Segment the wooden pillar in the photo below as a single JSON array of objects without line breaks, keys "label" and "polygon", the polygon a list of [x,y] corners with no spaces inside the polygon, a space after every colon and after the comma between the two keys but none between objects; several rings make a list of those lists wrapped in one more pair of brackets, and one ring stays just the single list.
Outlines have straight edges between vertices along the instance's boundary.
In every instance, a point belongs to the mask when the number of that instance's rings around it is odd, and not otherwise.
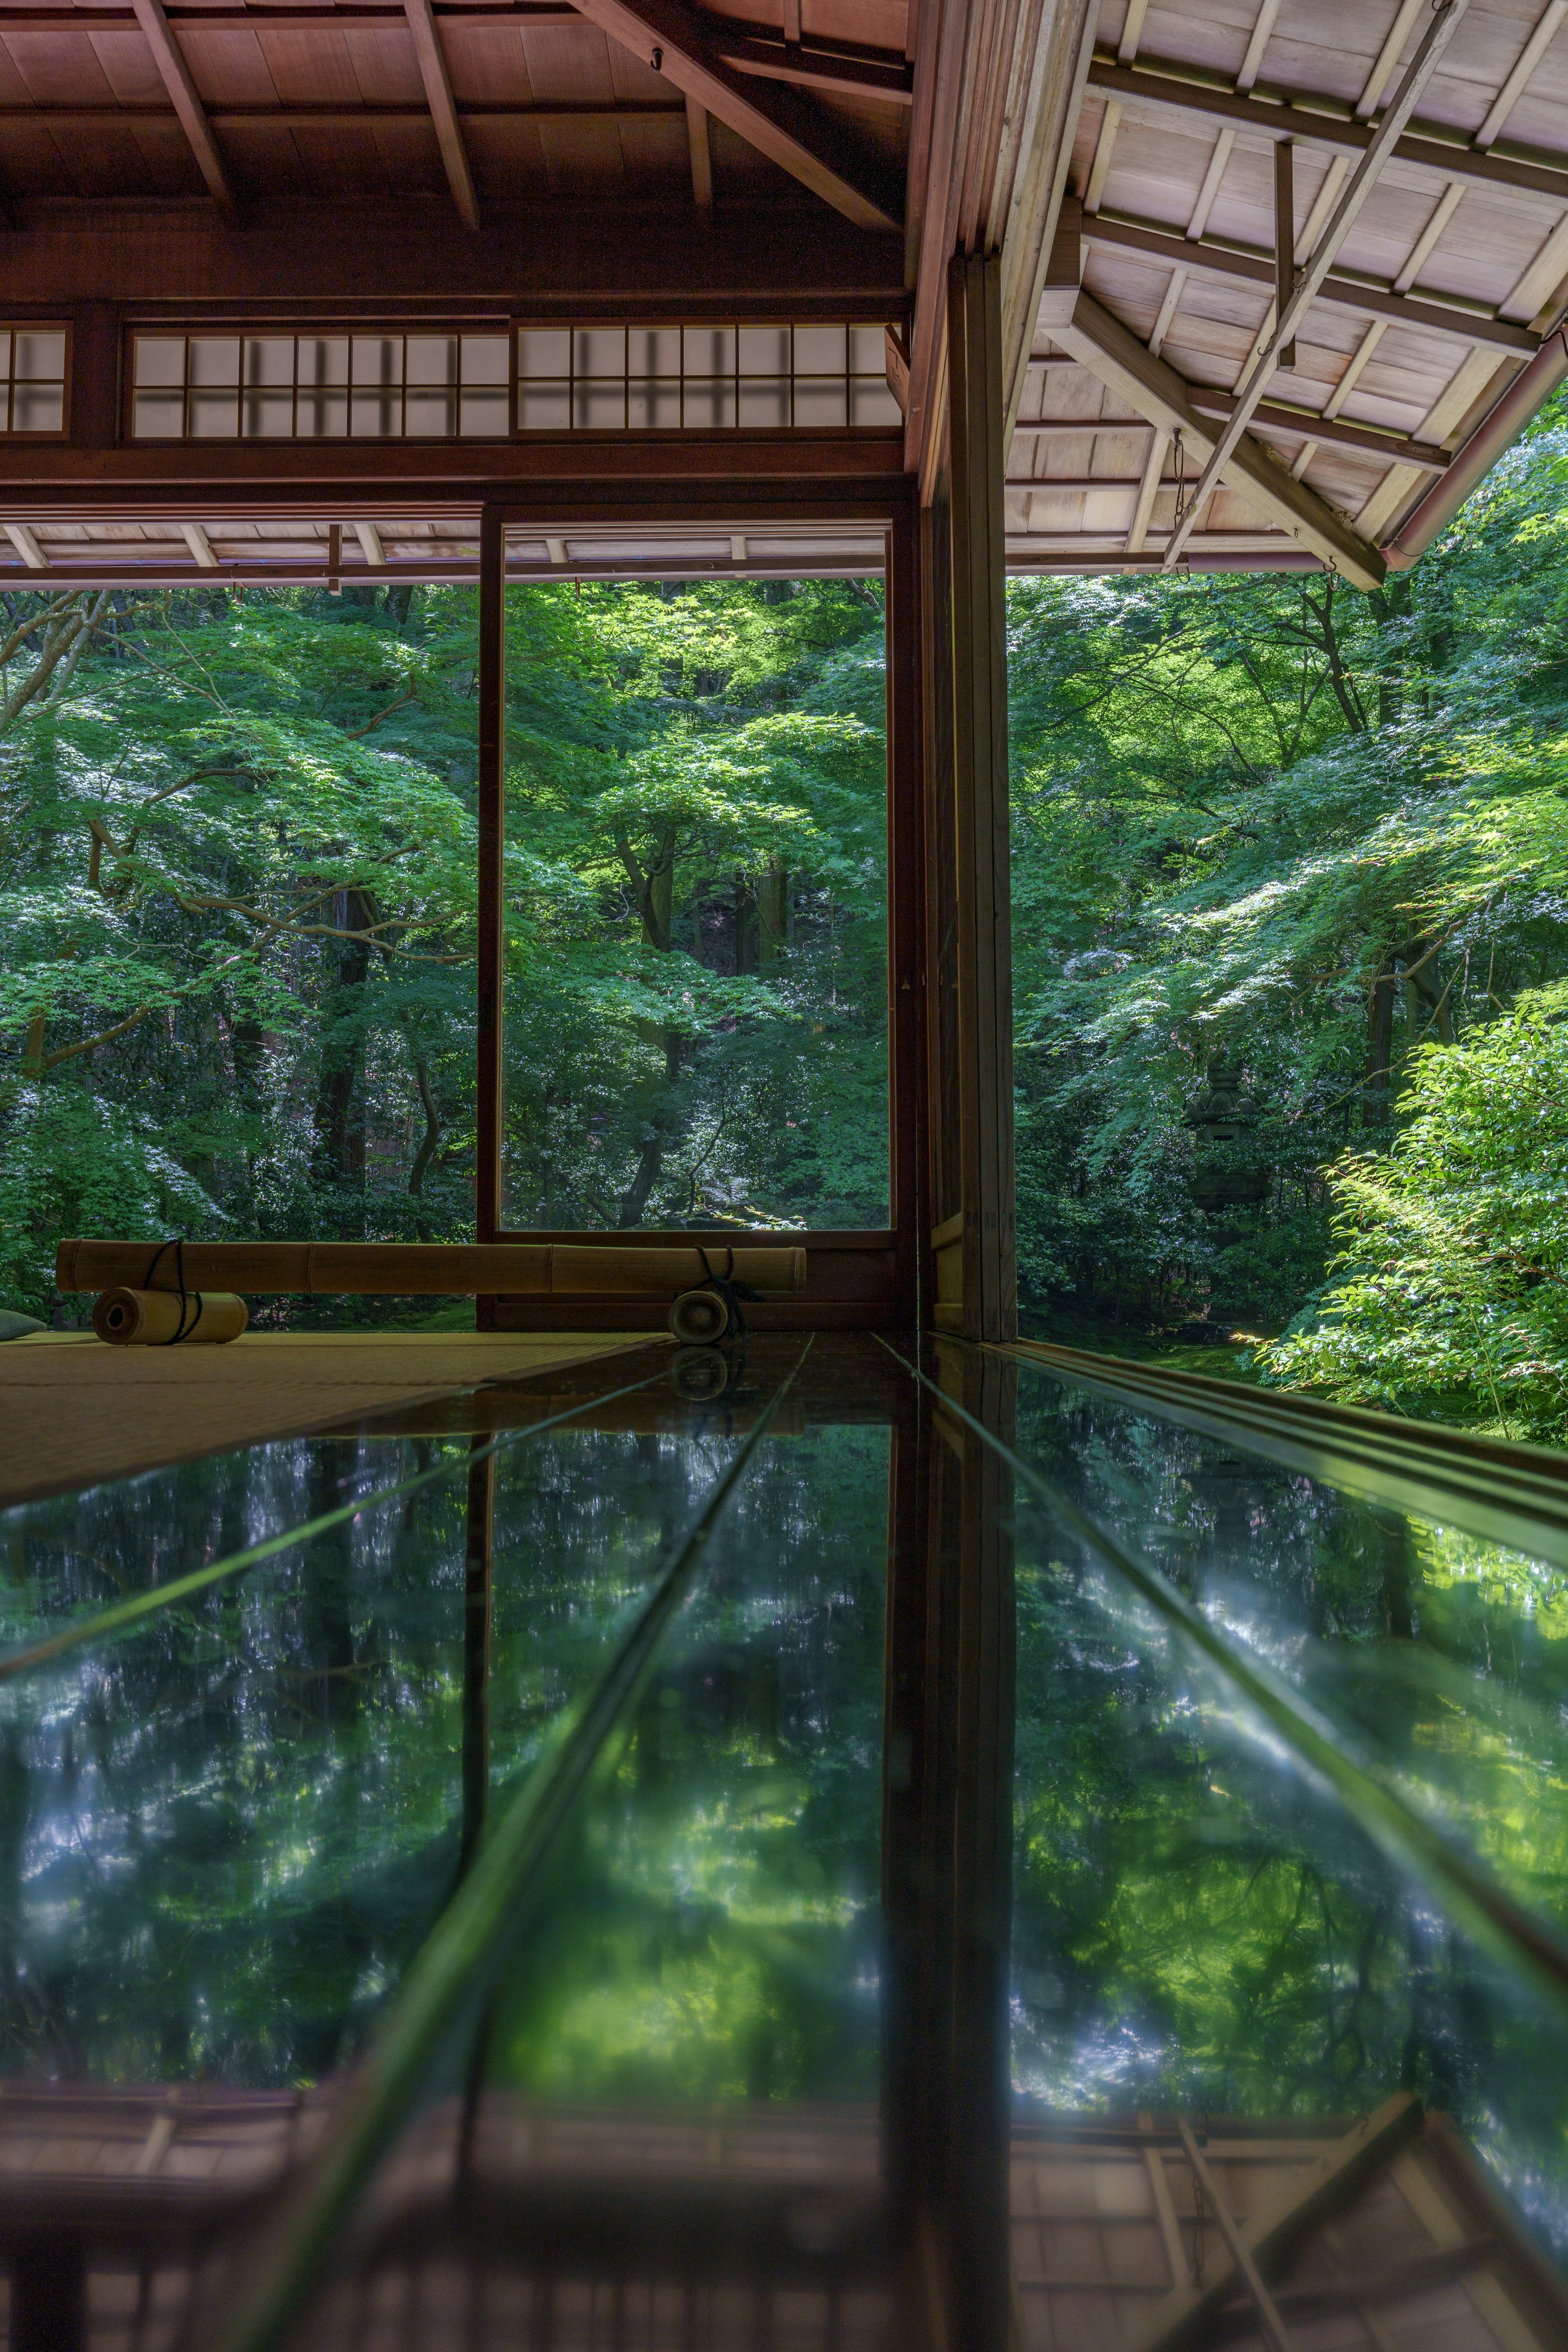
[{"label": "wooden pillar", "polygon": [[930,1027],[932,1117],[931,1246],[937,1327],[975,1340],[1007,1340],[1016,1334],[1004,499],[1005,411],[1000,344],[1000,263],[994,257],[955,256],[948,283],[949,468],[924,521]]},{"label": "wooden pillar", "polygon": [[899,513],[887,537],[886,588],[889,919],[889,967],[890,1116],[890,1221],[896,1233],[896,1280],[900,1320],[918,1324],[920,1269],[929,1218],[926,1206],[925,912],[926,856],[921,811],[921,644],[918,518],[912,508]]},{"label": "wooden pillar", "polygon": [[[480,1243],[494,1239],[500,1221],[501,1198],[504,755],[505,720],[505,534],[501,511],[492,505],[482,510],[480,533],[478,823],[478,954],[476,1220]],[[494,1300],[481,1297],[477,1303],[478,1328],[494,1328]]]}]

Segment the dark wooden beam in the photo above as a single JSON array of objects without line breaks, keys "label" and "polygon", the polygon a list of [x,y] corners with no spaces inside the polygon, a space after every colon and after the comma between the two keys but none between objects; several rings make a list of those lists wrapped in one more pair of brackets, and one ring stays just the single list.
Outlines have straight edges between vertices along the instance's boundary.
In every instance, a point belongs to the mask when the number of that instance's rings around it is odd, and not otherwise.
[{"label": "dark wooden beam", "polygon": [[405,11],[450,190],[459,215],[471,230],[479,227],[479,204],[472,172],[457,111],[446,59],[429,0],[405,0]]},{"label": "dark wooden beam", "polygon": [[258,215],[238,234],[201,200],[177,206],[26,200],[5,245],[7,311],[49,318],[93,299],[125,305],[128,289],[150,310],[179,306],[236,319],[282,301],[300,320],[426,314],[450,322],[479,311],[489,320],[524,311],[574,320],[787,318],[892,319],[907,315],[901,239],[858,228],[826,206],[791,205],[783,236],[776,207],[752,203],[719,208],[696,239],[692,207],[679,197],[638,215],[637,237],[628,237],[624,205],[557,199],[496,204],[477,236],[452,236],[450,199],[444,191],[379,207],[321,205]]},{"label": "dark wooden beam", "polygon": [[581,14],[668,78],[678,88],[845,216],[866,228],[897,229],[902,222],[903,196],[895,173],[844,123],[823,110],[805,93],[785,84],[763,82],[729,64],[711,22],[683,0],[580,0]]},{"label": "dark wooden beam", "polygon": [[[1330,273],[1318,291],[1315,300],[1358,316],[1385,318],[1407,327],[1464,341],[1532,355],[1541,339],[1522,326],[1479,310],[1397,293],[1390,288],[1355,277]],[[1206,236],[1194,239],[1164,226],[1118,214],[1103,213],[1084,218],[1083,237],[1090,245],[1148,256],[1152,259],[1214,278],[1246,281],[1268,292],[1275,292],[1276,270],[1273,256]]]},{"label": "dark wooden beam", "polygon": [[[1371,146],[1377,127],[1345,115],[1341,100],[1296,92],[1289,102],[1272,103],[1192,78],[1194,70],[1176,62],[1142,59],[1137,67],[1121,66],[1113,54],[1100,49],[1090,66],[1088,88],[1097,95],[1137,102],[1187,117],[1240,127],[1270,142],[1283,138],[1357,158]],[[1429,127],[1405,131],[1394,147],[1394,157],[1439,173],[1447,181],[1531,190],[1568,204],[1568,156],[1537,160],[1472,148],[1458,135],[1444,137]]]},{"label": "dark wooden beam", "polygon": [[134,14],[210,194],[226,216],[234,218],[237,210],[223,162],[195,86],[159,0],[134,0]]}]

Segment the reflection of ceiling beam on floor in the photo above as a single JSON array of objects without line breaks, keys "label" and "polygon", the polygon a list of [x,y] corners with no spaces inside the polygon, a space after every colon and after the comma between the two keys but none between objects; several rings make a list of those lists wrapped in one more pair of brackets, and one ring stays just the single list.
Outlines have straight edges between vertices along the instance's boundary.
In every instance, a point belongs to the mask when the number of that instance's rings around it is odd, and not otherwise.
[{"label": "reflection of ceiling beam on floor", "polygon": [[[1362,278],[1329,273],[1317,293],[1319,303],[1364,317],[1374,317],[1463,341],[1531,354],[1539,346],[1539,339],[1518,323],[1429,297],[1416,299]],[[1206,237],[1194,239],[1125,215],[1100,215],[1084,219],[1084,241],[1106,248],[1146,255],[1152,260],[1175,263],[1200,276],[1250,282],[1272,293],[1276,268],[1271,256]]]},{"label": "reflection of ceiling beam on floor", "polygon": [[225,167],[199,95],[159,0],[134,0],[134,14],[209,192],[226,215],[234,218],[237,208]]},{"label": "reflection of ceiling beam on floor", "polygon": [[[1219,437],[1193,403],[1192,387],[1162,359],[1157,358],[1091,296],[1079,292],[1068,318],[1043,318],[1044,330],[1111,391],[1164,432],[1182,431],[1187,450],[1207,460]],[[1381,558],[1306,483],[1294,481],[1271,454],[1244,431],[1226,461],[1226,480],[1252,507],[1310,551],[1333,563],[1356,584],[1369,590],[1380,585],[1385,570]]]},{"label": "reflection of ceiling beam on floor", "polygon": [[454,100],[446,57],[429,0],[405,0],[405,11],[451,194],[461,218],[474,230],[479,226],[479,205],[472,172]]},{"label": "reflection of ceiling beam on floor", "polygon": [[[1253,133],[1271,143],[1279,137],[1354,157],[1365,152],[1375,134],[1372,126],[1337,112],[1341,101],[1292,92],[1288,102],[1273,104],[1219,87],[1187,79],[1172,68],[1152,71],[1147,60],[1138,67],[1122,67],[1110,52],[1100,50],[1090,67],[1088,88],[1102,97],[1121,99],[1194,120],[1206,120]],[[1394,151],[1397,161],[1414,163],[1465,183],[1530,190],[1568,202],[1568,157],[1542,162],[1476,150],[1460,141],[1406,131],[1401,135]]]},{"label": "reflection of ceiling beam on floor", "polygon": [[583,16],[668,79],[673,86],[861,227],[897,229],[902,226],[903,198],[897,176],[853,131],[798,89],[741,72],[727,62],[712,26],[684,0],[579,0]]},{"label": "reflection of ceiling beam on floor", "polygon": [[1260,352],[1249,363],[1237,390],[1236,405],[1206,462],[1191,500],[1186,503],[1166,551],[1167,566],[1174,563],[1208,497],[1223,477],[1230,452],[1237,446],[1277,367],[1325,281],[1336,256],[1368,202],[1405,125],[1468,6],[1468,0],[1441,0],[1365,152],[1362,155],[1332,215],[1306,265],[1296,274],[1293,291],[1279,310]]}]

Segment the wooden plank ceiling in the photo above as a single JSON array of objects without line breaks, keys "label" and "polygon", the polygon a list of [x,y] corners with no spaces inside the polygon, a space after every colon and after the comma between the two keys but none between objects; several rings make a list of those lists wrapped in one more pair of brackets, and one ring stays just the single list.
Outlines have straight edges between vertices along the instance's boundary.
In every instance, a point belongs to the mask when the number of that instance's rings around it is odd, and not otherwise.
[{"label": "wooden plank ceiling", "polygon": [[[1568,8],[1562,0],[1473,0],[1452,8],[1439,54],[1353,217],[1336,240],[1334,221],[1438,12],[1425,0],[1106,0],[1085,48],[1066,194],[1032,352],[1021,387],[1007,475],[1009,560],[1040,570],[1159,564],[1239,392],[1258,373],[1263,386],[1232,465],[1196,515],[1182,553],[1222,567],[1322,560],[1373,585],[1405,516],[1451,471],[1468,437],[1559,327],[1568,292]],[[1265,358],[1277,311],[1277,154],[1289,140],[1287,271],[1300,275],[1327,236],[1335,249],[1285,352]],[[1550,363],[1536,370],[1542,397],[1568,353],[1559,336]],[[1292,484],[1317,496],[1291,510]]]},{"label": "wooden plank ceiling", "polygon": [[[227,278],[274,320],[289,312],[293,244],[312,319],[323,317],[323,222],[427,252],[433,215],[450,224],[451,282],[520,307],[504,254],[545,254],[610,256],[591,283],[563,257],[550,315],[637,316],[641,256],[660,250],[659,316],[679,308],[670,237],[698,306],[740,286],[757,318],[831,314],[833,271],[804,285],[800,258],[826,220],[886,262],[905,466],[932,495],[944,460],[946,262],[953,251],[1000,253],[1004,376],[1008,388],[1007,560],[1022,570],[1330,564],[1367,586],[1417,549],[1446,484],[1455,494],[1568,367],[1568,0],[0,0],[0,181],[13,231],[0,256],[35,315],[67,249],[114,252],[121,320],[140,298],[177,320],[179,284],[136,284],[134,256],[149,218],[207,222],[195,323]],[[331,522],[223,521],[220,456],[129,455],[103,425],[119,505],[97,522],[81,466],[53,475],[70,496],[47,507],[48,454],[0,447],[0,478],[40,493],[6,525],[21,562],[88,573],[135,542],[139,562],[196,570],[290,563],[326,545]],[[374,540],[392,571],[426,557],[456,578],[472,562],[473,513],[414,522],[363,504],[342,509],[342,576]],[[179,465],[205,471],[192,522],[165,520]],[[135,481],[163,484],[158,520],[134,519]],[[691,563],[774,565],[724,551],[724,530]],[[378,290],[347,267],[346,307]],[[854,534],[824,552],[857,569]],[[593,212],[596,246],[572,230]]]}]

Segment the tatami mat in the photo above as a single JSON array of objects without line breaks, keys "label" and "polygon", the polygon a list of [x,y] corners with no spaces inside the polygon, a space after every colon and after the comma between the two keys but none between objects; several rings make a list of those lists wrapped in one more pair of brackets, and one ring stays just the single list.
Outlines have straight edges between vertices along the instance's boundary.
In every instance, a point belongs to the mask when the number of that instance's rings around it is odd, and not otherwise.
[{"label": "tatami mat", "polygon": [[487,1381],[522,1376],[632,1348],[647,1348],[656,1334],[367,1334],[337,1333],[249,1334],[226,1346],[163,1348],[111,1348],[88,1333],[38,1334],[0,1347],[0,1507],[258,1442],[299,1434],[362,1413],[414,1403]]}]

